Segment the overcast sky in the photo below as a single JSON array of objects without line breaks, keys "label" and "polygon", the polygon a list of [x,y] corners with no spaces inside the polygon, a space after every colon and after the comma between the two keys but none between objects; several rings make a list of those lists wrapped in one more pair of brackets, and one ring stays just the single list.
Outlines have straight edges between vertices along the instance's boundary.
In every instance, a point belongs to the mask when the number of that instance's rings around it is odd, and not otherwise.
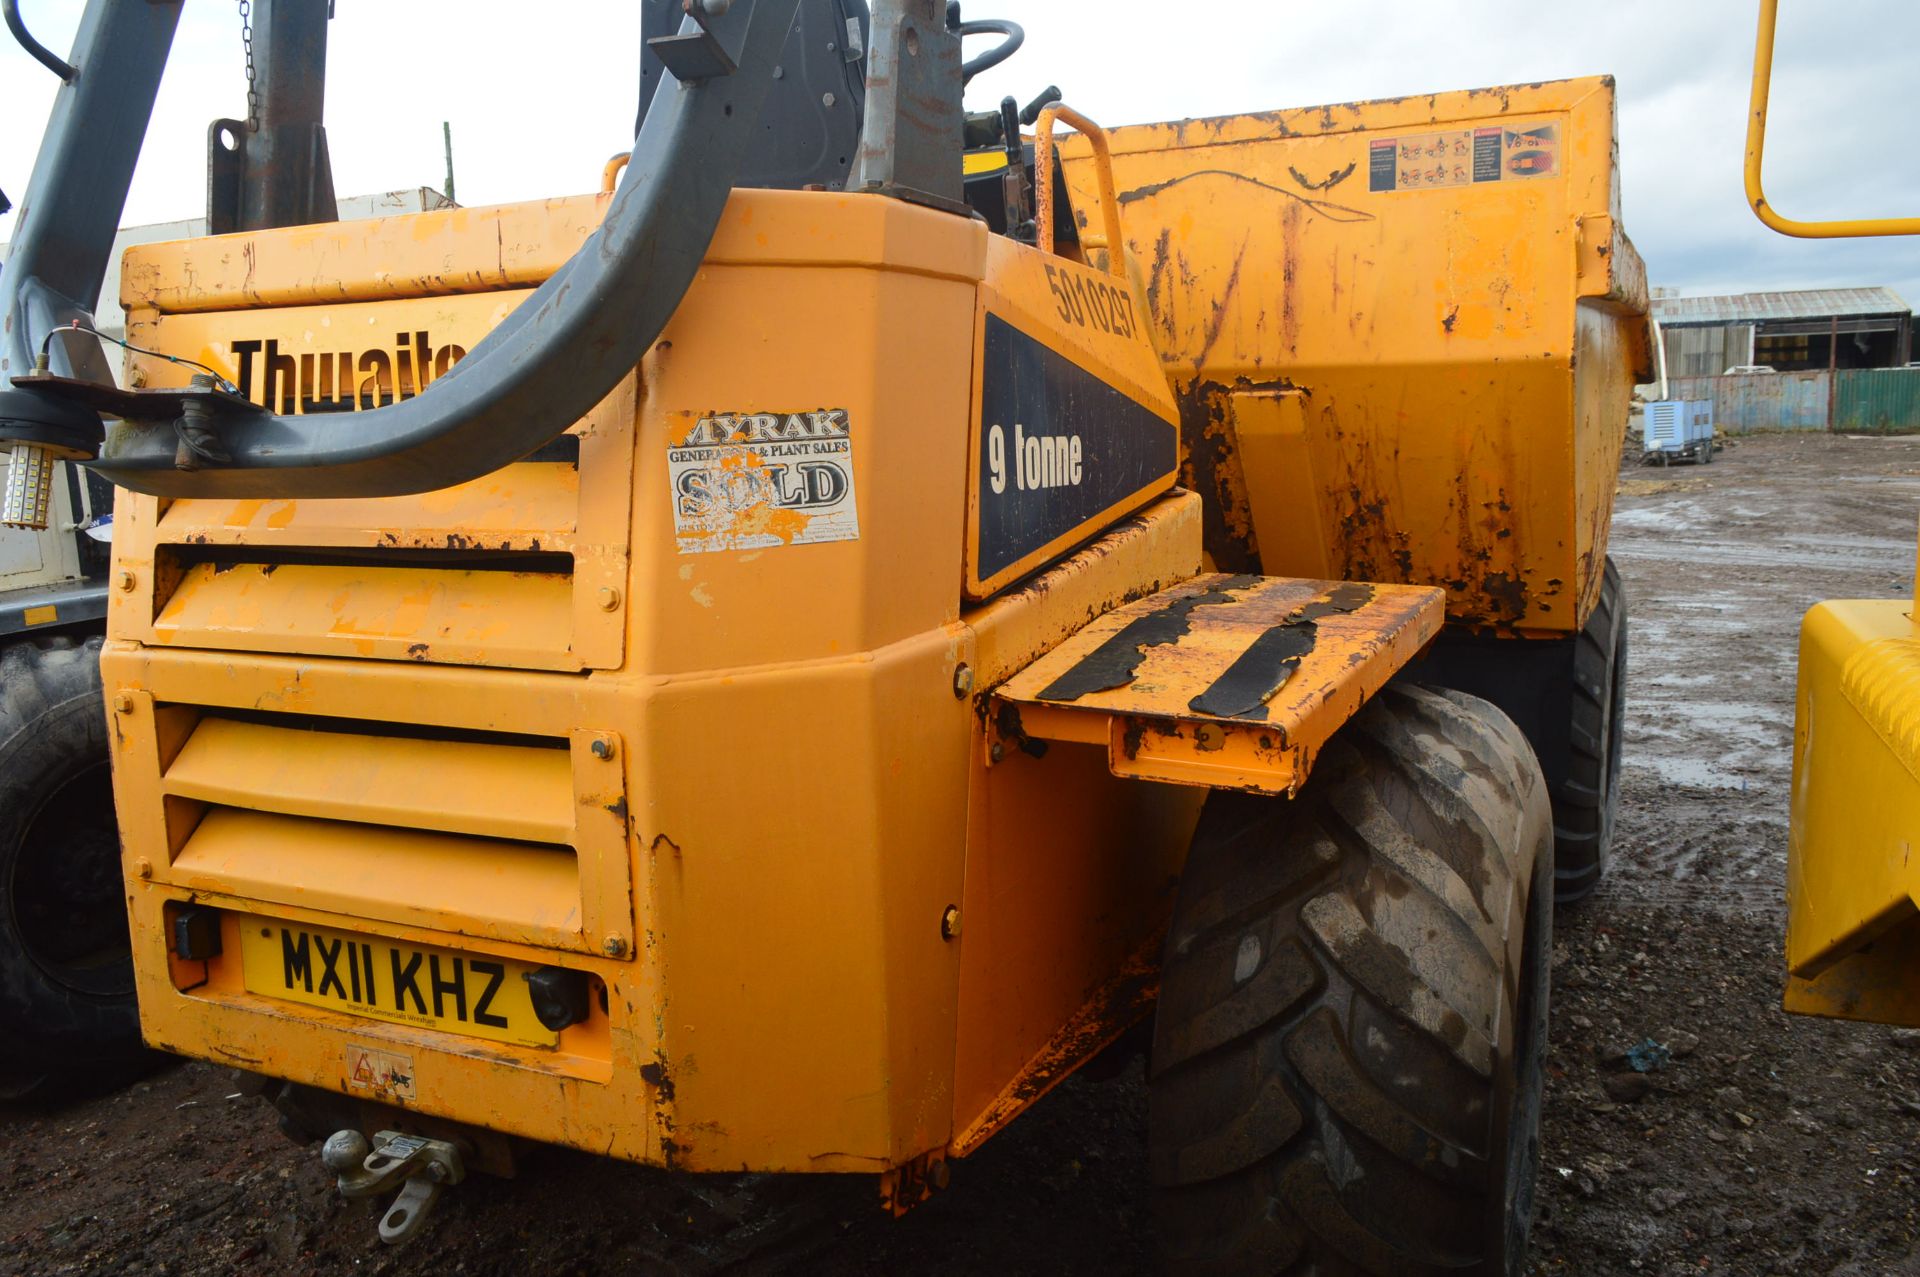
[{"label": "overcast sky", "polygon": [[[1604,73],[1618,78],[1624,219],[1656,282],[1695,292],[1885,284],[1920,304],[1920,243],[1910,239],[1822,242],[1785,239],[1762,228],[1743,204],[1741,165],[1755,0],[1603,0],[1595,5],[1512,0],[1204,0],[973,0],[969,17],[1008,16],[1027,26],[1027,47],[1007,65],[976,80],[970,102],[986,107],[1008,92],[1024,101],[1050,82],[1103,124],[1142,122]],[[638,67],[638,6],[631,0],[441,0],[339,0],[332,25],[327,120],[338,193],[357,194],[443,182],[440,121],[452,121],[458,199],[469,206],[594,190],[603,161],[631,141]],[[1920,64],[1920,6],[1909,0],[1785,0],[1776,62],[1767,182],[1773,203],[1798,218],[1920,214],[1920,160],[1907,143]],[[238,15],[226,0],[189,0],[122,224],[190,218],[204,212],[206,123],[246,113]],[[57,81],[0,35],[0,187],[19,202]],[[28,26],[56,52],[69,50],[81,0],[21,0]],[[0,217],[0,240],[11,235],[12,215]]]}]

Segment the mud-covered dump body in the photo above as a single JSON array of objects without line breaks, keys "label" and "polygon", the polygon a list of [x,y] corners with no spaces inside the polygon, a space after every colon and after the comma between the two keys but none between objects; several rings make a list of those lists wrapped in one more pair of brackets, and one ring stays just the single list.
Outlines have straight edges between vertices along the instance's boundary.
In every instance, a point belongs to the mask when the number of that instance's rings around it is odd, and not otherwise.
[{"label": "mud-covered dump body", "polygon": [[[1582,625],[1599,593],[1615,475],[1633,385],[1646,357],[1644,268],[1621,227],[1611,78],[1586,79],[1114,129],[1111,142],[1123,221],[1151,313],[1153,336],[1182,405],[1186,484],[1206,498],[1206,548],[1222,570],[1442,585],[1452,621],[1505,632],[1562,635]],[[1085,144],[1068,144],[1068,179],[1079,210],[1097,210]]]}]

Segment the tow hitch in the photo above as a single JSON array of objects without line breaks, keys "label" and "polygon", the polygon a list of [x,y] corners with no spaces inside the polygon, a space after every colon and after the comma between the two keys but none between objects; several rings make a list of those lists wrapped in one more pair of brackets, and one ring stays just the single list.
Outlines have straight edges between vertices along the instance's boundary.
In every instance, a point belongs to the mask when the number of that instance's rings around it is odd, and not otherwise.
[{"label": "tow hitch", "polygon": [[320,1154],[325,1165],[336,1174],[339,1191],[348,1199],[370,1198],[398,1185],[399,1194],[380,1219],[379,1234],[381,1241],[396,1246],[417,1236],[444,1188],[464,1180],[464,1167],[458,1150],[452,1143],[388,1131],[379,1131],[370,1150],[366,1136],[354,1129],[342,1129],[328,1138]]}]

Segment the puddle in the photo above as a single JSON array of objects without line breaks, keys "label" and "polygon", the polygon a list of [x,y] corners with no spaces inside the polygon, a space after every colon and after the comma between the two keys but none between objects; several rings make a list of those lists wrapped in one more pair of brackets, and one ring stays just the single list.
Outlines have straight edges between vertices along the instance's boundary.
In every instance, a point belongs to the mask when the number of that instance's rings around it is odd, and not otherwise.
[{"label": "puddle", "polygon": [[1665,757],[1636,754],[1630,749],[1623,757],[1622,766],[1629,770],[1654,773],[1667,784],[1696,788],[1722,789],[1745,792],[1750,788],[1747,778],[1729,774],[1712,762],[1684,757]]}]

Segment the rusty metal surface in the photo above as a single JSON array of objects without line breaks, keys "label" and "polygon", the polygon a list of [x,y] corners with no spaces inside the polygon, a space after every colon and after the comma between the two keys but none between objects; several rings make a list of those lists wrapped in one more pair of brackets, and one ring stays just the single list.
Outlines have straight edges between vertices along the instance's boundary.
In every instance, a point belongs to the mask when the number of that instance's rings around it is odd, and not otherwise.
[{"label": "rusty metal surface", "polygon": [[964,1157],[1070,1075],[1076,1069],[1150,1014],[1157,995],[1162,934],[1156,931],[1111,978],[1102,984],[971,1124],[957,1134],[950,1149],[955,1156]]},{"label": "rusty metal surface", "polygon": [[1759,430],[1823,430],[1827,428],[1833,375],[1823,370],[1810,372],[1747,373],[1718,376],[1669,378],[1669,394],[1676,399],[1711,401],[1714,425],[1724,433],[1741,433]]},{"label": "rusty metal surface", "polygon": [[1441,595],[1431,588],[1209,573],[1117,609],[1100,618],[998,690],[995,722],[1003,751],[1053,739],[1107,745],[1115,774],[1270,793],[1292,792],[1304,781],[1319,748],[1364,701],[1439,630]]},{"label": "rusty metal surface", "polygon": [[[331,0],[275,0],[260,7],[247,45],[249,118],[215,120],[209,129],[207,222],[210,235],[334,221],[338,212],[323,119]],[[258,50],[258,74],[253,63]]]},{"label": "rusty metal surface", "polygon": [[1124,280],[1128,274],[1123,253],[1110,251],[1124,243],[1114,181],[1108,133],[1085,115],[1059,102],[1042,109],[1035,128],[1035,202],[1036,244],[1055,245],[1055,123],[1063,122],[1084,136],[1092,150],[1094,175],[1103,227],[1102,236],[1096,240],[1082,233],[1080,243],[1084,249],[1108,249],[1109,272]]},{"label": "rusty metal surface", "polygon": [[[1183,408],[1183,483],[1207,498],[1206,546],[1215,566],[1229,571],[1428,584],[1446,589],[1450,620],[1503,633],[1558,635],[1577,629],[1596,600],[1617,464],[1633,380],[1647,362],[1645,269],[1622,231],[1615,178],[1612,81],[1591,79],[1115,129],[1110,134],[1118,198],[1164,364]],[[1480,131],[1503,138],[1551,134],[1552,163],[1511,180],[1460,179],[1417,189],[1382,183],[1373,158],[1449,138],[1469,148]],[[1076,202],[1090,208],[1097,186],[1089,146],[1071,138],[1062,145]]]}]

